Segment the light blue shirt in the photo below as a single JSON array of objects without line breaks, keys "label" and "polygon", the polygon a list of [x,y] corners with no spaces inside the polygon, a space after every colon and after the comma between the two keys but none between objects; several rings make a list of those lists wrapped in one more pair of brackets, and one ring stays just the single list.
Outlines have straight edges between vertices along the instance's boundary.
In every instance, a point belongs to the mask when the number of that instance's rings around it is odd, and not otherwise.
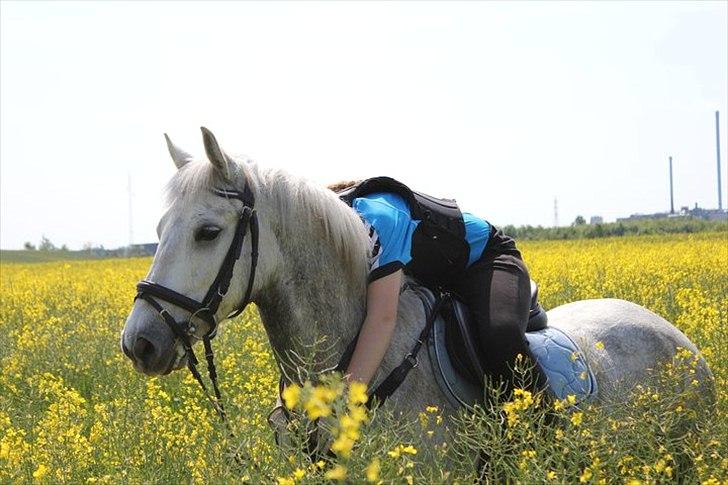
[{"label": "light blue shirt", "polygon": [[[370,237],[370,282],[401,269],[412,260],[412,236],[421,221],[412,218],[407,204],[403,197],[395,193],[381,192],[366,195],[353,200],[352,206],[364,221]],[[463,212],[465,227],[465,238],[469,246],[469,254],[468,267],[481,257],[491,233],[489,223],[467,212]]]}]

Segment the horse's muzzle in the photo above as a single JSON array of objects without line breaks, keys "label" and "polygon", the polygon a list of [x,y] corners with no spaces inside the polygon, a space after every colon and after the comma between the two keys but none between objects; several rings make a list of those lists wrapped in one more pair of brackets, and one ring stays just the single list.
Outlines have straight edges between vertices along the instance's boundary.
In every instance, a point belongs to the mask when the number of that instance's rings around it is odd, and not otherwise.
[{"label": "horse's muzzle", "polygon": [[136,370],[147,375],[164,375],[179,367],[180,362],[177,343],[174,334],[160,321],[158,317],[145,309],[135,305],[127,321],[121,336],[121,350],[133,363]]}]

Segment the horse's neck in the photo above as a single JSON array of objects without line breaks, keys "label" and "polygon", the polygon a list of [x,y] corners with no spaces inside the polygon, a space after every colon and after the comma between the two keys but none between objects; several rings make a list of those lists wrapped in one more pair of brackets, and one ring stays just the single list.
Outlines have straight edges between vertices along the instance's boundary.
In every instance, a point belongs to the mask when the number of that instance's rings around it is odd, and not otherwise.
[{"label": "horse's neck", "polygon": [[[261,201],[260,223],[268,226],[269,236],[275,249],[270,256],[277,260],[269,264],[270,272],[256,299],[265,328],[278,359],[289,360],[292,351],[299,355],[313,357],[317,369],[333,366],[360,326],[365,314],[365,276],[366,246],[354,238],[365,237],[358,218],[346,208],[325,206],[340,203],[332,197],[305,186],[296,186],[293,193],[285,188],[271,187],[261,190],[267,200]],[[332,226],[341,222],[340,217],[353,218],[343,225],[355,229],[349,236],[352,246],[348,252],[336,247],[343,233],[340,229],[334,230]],[[267,183],[287,183],[291,181],[273,179]]]}]

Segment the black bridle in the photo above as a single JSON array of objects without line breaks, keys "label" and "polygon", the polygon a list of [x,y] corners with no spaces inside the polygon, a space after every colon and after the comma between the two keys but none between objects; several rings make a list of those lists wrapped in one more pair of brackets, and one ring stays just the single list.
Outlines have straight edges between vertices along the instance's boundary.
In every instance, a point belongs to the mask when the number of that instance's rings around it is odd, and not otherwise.
[{"label": "black bridle", "polygon": [[[195,300],[162,285],[146,280],[140,281],[137,285],[137,293],[135,300],[140,298],[151,305],[159,314],[182,344],[185,350],[188,368],[202,388],[223,422],[227,425],[226,415],[217,382],[217,377],[211,340],[217,334],[218,322],[216,315],[217,311],[230,286],[236,261],[240,258],[246,233],[250,228],[251,240],[251,262],[247,287],[243,299],[234,311],[224,318],[231,318],[240,314],[250,302],[258,258],[258,225],[257,214],[254,208],[254,195],[247,184],[242,192],[216,188],[212,190],[214,194],[227,199],[236,199],[242,202],[243,208],[237,223],[234,236],[216,277],[201,302]],[[215,400],[212,399],[197,369],[198,360],[192,348],[193,339],[200,338],[196,336],[197,329],[192,320],[194,316],[209,324],[210,328],[201,339],[204,345],[208,372],[215,394]],[[190,312],[190,316],[186,322],[178,322],[157,300],[165,301]]]}]

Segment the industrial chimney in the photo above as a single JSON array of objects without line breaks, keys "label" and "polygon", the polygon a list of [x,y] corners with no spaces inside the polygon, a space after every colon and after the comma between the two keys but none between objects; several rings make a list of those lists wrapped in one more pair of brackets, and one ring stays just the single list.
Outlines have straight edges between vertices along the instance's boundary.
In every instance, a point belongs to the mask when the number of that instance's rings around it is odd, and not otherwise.
[{"label": "industrial chimney", "polygon": [[669,159],[669,167],[670,189],[670,214],[674,214],[673,190],[673,179],[672,160],[672,156],[670,156]]},{"label": "industrial chimney", "polygon": [[718,209],[722,211],[722,204],[721,181],[721,174],[720,151],[719,128],[719,111],[715,111],[716,135],[716,145],[717,167],[717,173],[718,195]]}]

